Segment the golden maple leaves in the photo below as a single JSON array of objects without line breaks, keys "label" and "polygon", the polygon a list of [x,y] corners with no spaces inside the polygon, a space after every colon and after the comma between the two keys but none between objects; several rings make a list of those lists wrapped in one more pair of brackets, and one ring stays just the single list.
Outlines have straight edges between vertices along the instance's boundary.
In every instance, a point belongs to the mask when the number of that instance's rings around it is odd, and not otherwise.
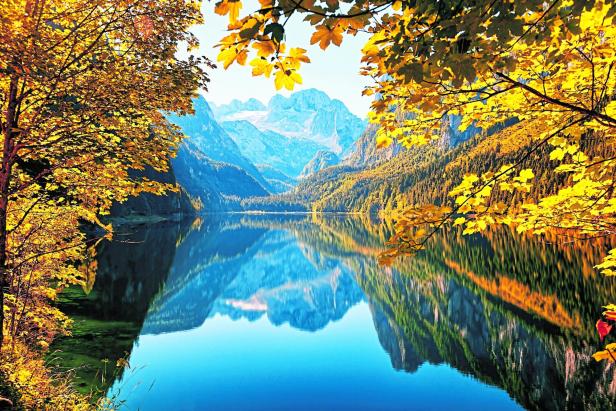
[{"label": "golden maple leaves", "polygon": [[[252,52],[248,46],[249,42],[243,40],[240,33],[234,33],[222,39],[219,45],[221,49],[217,60],[222,62],[225,69],[234,63],[245,66],[250,52],[257,55],[248,63],[252,68],[252,75],[269,77],[274,73],[274,83],[277,90],[284,88],[291,91],[296,84],[302,84],[302,78],[298,71],[302,63],[310,63],[305,49],[297,47],[290,48],[287,53],[285,44],[278,41],[275,32],[267,36],[260,36],[258,40],[252,43]],[[241,27],[253,28],[259,20],[249,18]]]},{"label": "golden maple leaves", "polygon": [[[164,173],[183,136],[167,121],[164,112],[186,113],[192,111],[192,99],[198,88],[206,86],[207,76],[203,70],[210,62],[193,55],[182,61],[177,52],[181,45],[196,46],[197,41],[188,28],[202,21],[199,5],[191,0],[135,0],[130,2],[109,0],[50,0],[43,2],[0,0],[1,15],[0,24],[0,95],[7,97],[0,100],[0,136],[5,141],[4,164],[1,178],[9,182],[0,189],[7,200],[1,207],[6,216],[0,234],[7,247],[3,252],[1,273],[6,296],[2,308],[13,326],[0,325],[16,346],[29,343],[45,350],[55,335],[65,332],[69,319],[50,303],[62,288],[72,285],[91,287],[96,266],[88,260],[90,240],[82,231],[84,223],[100,226],[104,238],[111,236],[111,226],[101,223],[100,216],[109,214],[112,204],[144,192],[162,194],[175,185],[152,181],[137,174],[147,168]],[[46,393],[38,403],[23,403],[27,409],[63,408],[54,398],[43,404]],[[19,61],[20,71],[6,65]]]},{"label": "golden maple leaves", "polygon": [[332,43],[339,47],[342,44],[344,29],[338,24],[331,28],[326,25],[321,25],[317,26],[317,30],[312,34],[310,41],[311,44],[319,43],[319,47],[324,50]]},{"label": "golden maple leaves", "polygon": [[[301,64],[310,62],[305,49],[298,47],[287,47],[285,43],[285,25],[294,14],[306,14],[305,18],[314,28],[309,44],[318,44],[323,51],[332,45],[341,46],[344,35],[355,35],[359,31],[367,27],[371,15],[395,3],[391,1],[379,2],[375,11],[371,2],[361,1],[356,2],[332,0],[301,0],[297,2],[285,0],[260,0],[261,9],[240,18],[239,13],[242,8],[241,1],[222,0],[215,4],[215,13],[228,16],[230,34],[224,37],[217,46],[221,48],[217,58],[225,69],[235,63],[243,66],[248,62],[252,69],[252,76],[273,77],[276,90],[283,88],[290,90],[303,81],[299,72]],[[348,15],[337,15],[342,3],[355,3],[348,9]],[[400,1],[395,9],[400,10]],[[250,59],[251,54],[256,56]]]},{"label": "golden maple leaves", "polygon": [[222,15],[229,15],[230,23],[235,23],[239,16],[240,10],[242,9],[242,5],[241,1],[237,0],[224,0],[216,3],[215,8],[215,13]]}]

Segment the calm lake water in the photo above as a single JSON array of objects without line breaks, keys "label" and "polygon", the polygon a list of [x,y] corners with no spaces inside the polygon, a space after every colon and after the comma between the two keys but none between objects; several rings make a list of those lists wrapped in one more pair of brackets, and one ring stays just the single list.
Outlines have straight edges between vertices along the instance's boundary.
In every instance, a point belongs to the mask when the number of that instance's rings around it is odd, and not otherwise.
[{"label": "calm lake water", "polygon": [[[601,244],[581,249],[552,245],[505,231],[469,237],[448,230],[438,235],[425,252],[385,268],[376,261],[391,230],[387,224],[342,217],[276,216],[235,216],[207,216],[196,222],[117,227],[115,241],[102,244],[98,250],[96,283],[87,295],[72,289],[61,305],[76,320],[74,337],[58,340],[55,361],[75,370],[82,390],[96,389],[129,410],[518,410],[611,409],[616,403],[615,368],[596,363],[589,357],[598,346],[593,327],[601,308],[616,292],[615,282],[597,276],[592,268],[607,247]],[[118,358],[127,358],[131,367],[115,368]]]}]

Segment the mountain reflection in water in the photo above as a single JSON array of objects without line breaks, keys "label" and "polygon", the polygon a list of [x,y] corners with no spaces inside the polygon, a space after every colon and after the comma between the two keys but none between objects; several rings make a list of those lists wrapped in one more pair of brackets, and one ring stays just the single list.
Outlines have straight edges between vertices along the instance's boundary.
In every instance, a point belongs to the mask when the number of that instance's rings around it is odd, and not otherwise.
[{"label": "mountain reflection in water", "polygon": [[128,409],[156,410],[229,409],[399,409],[518,409],[544,410],[611,409],[616,405],[615,367],[596,362],[589,356],[598,348],[593,325],[601,306],[615,294],[614,282],[597,275],[592,267],[606,250],[607,244],[590,244],[584,249],[553,245],[506,231],[492,232],[484,236],[462,236],[456,231],[442,231],[423,253],[383,268],[376,259],[390,233],[389,225],[347,217],[218,215],[206,217],[192,224],[175,223],[117,228],[116,242],[102,244],[98,252],[98,274],[91,294],[69,296],[62,307],[76,318],[75,337],[58,341],[60,362],[97,365],[103,357],[113,362],[127,354],[131,365],[113,379],[95,383],[94,370],[80,369],[77,374],[85,388],[96,384]]}]

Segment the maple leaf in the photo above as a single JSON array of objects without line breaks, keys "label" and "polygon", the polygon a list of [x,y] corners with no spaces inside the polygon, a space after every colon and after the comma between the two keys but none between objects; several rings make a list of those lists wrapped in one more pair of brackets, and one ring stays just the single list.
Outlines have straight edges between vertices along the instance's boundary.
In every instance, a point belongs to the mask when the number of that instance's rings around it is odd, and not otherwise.
[{"label": "maple leaf", "polygon": [[233,47],[232,48],[228,48],[224,49],[218,54],[217,61],[219,61],[223,63],[223,67],[226,69],[235,61],[238,55],[237,49]]},{"label": "maple leaf", "polygon": [[253,44],[252,47],[257,50],[257,56],[260,57],[267,57],[273,54],[276,50],[275,43],[274,45],[273,41],[268,40],[266,41],[260,41]]},{"label": "maple leaf", "polygon": [[300,75],[294,70],[281,70],[281,69],[276,72],[274,81],[277,90],[284,88],[291,91],[294,87],[296,83],[298,84],[302,84],[302,79]]},{"label": "maple leaf", "polygon": [[603,341],[606,336],[610,333],[613,326],[610,324],[600,319],[596,322],[596,328],[598,333],[600,337],[600,340]]},{"label": "maple leaf", "polygon": [[315,44],[318,42],[321,49],[325,50],[331,43],[335,44],[336,46],[340,46],[343,38],[343,29],[338,25],[330,29],[327,25],[318,25],[316,31],[312,35],[310,41],[311,44]]},{"label": "maple leaf", "polygon": [[272,70],[274,66],[270,63],[264,58],[255,58],[249,63],[253,67],[252,72],[252,76],[258,76],[263,75],[268,78],[270,77]]},{"label": "maple leaf", "polygon": [[613,362],[615,361],[616,343],[612,343],[607,345],[603,351],[599,351],[591,356],[597,361],[606,360]]},{"label": "maple leaf", "polygon": [[305,55],[306,51],[305,49],[301,48],[291,48],[289,51],[289,58],[306,63],[310,63],[310,59]]},{"label": "maple leaf", "polygon": [[226,0],[216,3],[214,11],[220,15],[225,15],[229,14],[229,23],[235,23],[239,17],[239,13],[242,7],[241,1],[237,0]]}]

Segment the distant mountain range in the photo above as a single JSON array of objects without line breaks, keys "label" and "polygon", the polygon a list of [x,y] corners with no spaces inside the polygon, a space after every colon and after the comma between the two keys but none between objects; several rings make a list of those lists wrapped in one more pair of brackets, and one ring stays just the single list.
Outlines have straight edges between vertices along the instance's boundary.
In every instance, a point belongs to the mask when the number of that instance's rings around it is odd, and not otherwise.
[{"label": "distant mountain range", "polygon": [[[243,155],[259,167],[268,167],[286,176],[287,183],[320,170],[319,166],[325,167],[334,164],[330,161],[319,161],[315,159],[320,152],[328,152],[337,157],[344,157],[352,151],[353,145],[366,127],[366,122],[351,113],[341,101],[329,98],[325,93],[314,89],[310,89],[294,93],[287,98],[277,94],[266,105],[253,98],[243,102],[235,100],[228,104],[213,107],[212,111],[222,127],[236,143]],[[288,190],[288,185],[280,185],[281,179],[270,180],[266,178],[275,191],[279,192]],[[311,161],[312,165],[305,169]]]},{"label": "distant mountain range", "polygon": [[[481,130],[471,126],[464,132],[458,131],[461,118],[452,115],[444,119],[439,141],[423,149],[407,151],[396,145],[377,150],[375,143],[376,126],[367,124],[348,110],[343,103],[318,90],[311,89],[291,94],[288,98],[277,94],[266,105],[254,98],[211,107],[202,96],[194,100],[194,114],[185,116],[170,115],[169,120],[180,127],[187,137],[171,162],[172,168],[168,175],[160,175],[161,180],[179,183],[183,191],[169,198],[144,197],[115,208],[115,215],[189,214],[190,204],[202,211],[359,211],[372,212],[396,206],[397,199],[406,191],[437,177],[432,171],[453,161],[461,161],[468,151],[478,144],[480,138],[467,148],[457,148],[464,142],[479,134]],[[430,186],[421,193],[427,193],[435,187]],[[492,134],[498,130],[488,130],[487,134]]]},{"label": "distant mountain range", "polygon": [[236,100],[227,105],[215,106],[213,110],[216,119],[222,122],[247,121],[262,131],[273,131],[288,138],[309,140],[337,154],[345,154],[362,132],[366,125],[365,121],[351,113],[341,101],[331,98],[323,92],[315,89],[310,89],[294,93],[287,97],[276,95],[270,100],[267,106],[253,98],[243,102]]}]

